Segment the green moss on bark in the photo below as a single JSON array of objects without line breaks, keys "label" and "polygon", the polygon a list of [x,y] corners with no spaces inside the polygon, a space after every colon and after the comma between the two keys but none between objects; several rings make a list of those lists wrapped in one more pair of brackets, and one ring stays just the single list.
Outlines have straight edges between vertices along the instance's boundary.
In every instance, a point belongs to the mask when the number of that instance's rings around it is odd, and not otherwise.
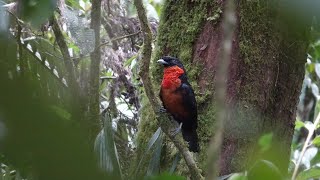
[{"label": "green moss on bark", "polygon": [[[156,60],[166,55],[174,56],[179,58],[185,66],[190,82],[195,91],[198,104],[205,104],[212,91],[208,89],[205,93],[200,94],[197,80],[203,67],[204,66],[198,63],[192,63],[197,61],[193,60],[193,52],[194,44],[200,32],[202,31],[204,23],[208,20],[214,23],[219,19],[221,12],[221,7],[217,5],[215,1],[209,0],[187,1],[183,1],[167,0],[164,5],[158,30],[158,35],[156,43],[156,47],[151,66],[151,71],[153,79],[153,82],[156,88],[155,92],[159,91],[161,79],[162,79],[162,67],[155,63]],[[154,132],[158,126],[157,122],[155,121],[154,116],[147,102],[141,112],[142,114],[139,127],[139,131],[137,140],[138,144],[138,149],[145,146],[152,135],[150,131]],[[211,135],[206,135],[213,130],[208,127],[204,129],[200,128],[207,126],[200,119],[212,120],[212,115],[206,115],[203,116],[199,115],[199,136],[201,140],[203,136],[208,140]],[[166,156],[163,160],[163,164],[162,169],[167,170],[170,168],[171,164],[169,161],[173,159],[175,154],[171,152],[173,146],[168,140],[166,143]],[[183,166],[179,166],[179,170],[180,174],[187,174],[187,168]],[[138,155],[144,152],[140,149]],[[200,143],[201,146],[206,147],[206,145]],[[184,164],[183,159],[180,163]],[[204,147],[202,151],[206,151]]]}]

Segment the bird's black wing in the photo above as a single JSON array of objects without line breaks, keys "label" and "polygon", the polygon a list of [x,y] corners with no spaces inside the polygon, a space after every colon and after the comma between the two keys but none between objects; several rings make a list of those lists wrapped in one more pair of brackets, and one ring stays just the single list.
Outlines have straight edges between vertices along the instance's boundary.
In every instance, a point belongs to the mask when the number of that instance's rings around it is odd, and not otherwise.
[{"label": "bird's black wing", "polygon": [[194,92],[191,86],[188,82],[183,82],[180,87],[179,90],[182,94],[182,96],[183,104],[186,109],[190,114],[189,114],[193,125],[197,126],[197,106]]}]

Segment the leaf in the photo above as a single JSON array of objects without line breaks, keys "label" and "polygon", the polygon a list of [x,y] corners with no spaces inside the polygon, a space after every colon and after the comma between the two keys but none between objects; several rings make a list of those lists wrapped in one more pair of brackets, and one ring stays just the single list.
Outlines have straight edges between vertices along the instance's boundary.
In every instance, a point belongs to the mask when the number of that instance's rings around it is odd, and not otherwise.
[{"label": "leaf", "polygon": [[160,127],[159,127],[156,132],[155,132],[151,138],[148,143],[147,150],[148,152],[150,150],[153,145],[159,137],[160,133],[162,132]]},{"label": "leaf", "polygon": [[312,144],[313,144],[318,147],[320,146],[320,136],[317,136],[317,137],[313,139]]},{"label": "leaf", "polygon": [[94,148],[95,152],[97,152],[99,159],[99,164],[102,169],[108,172],[112,172],[115,176],[122,177],[122,175],[119,162],[119,158],[117,153],[117,149],[114,142],[113,132],[112,128],[112,124],[110,115],[106,113],[104,123],[104,127],[100,132],[97,137],[94,144]]},{"label": "leaf", "polygon": [[40,25],[45,22],[46,22],[47,18],[48,18],[52,15],[54,10],[56,7],[56,0],[25,0],[21,1],[21,8],[20,13],[21,11],[21,17],[26,20],[29,21],[36,27]]},{"label": "leaf", "polygon": [[67,0],[67,4],[68,3],[73,7],[83,10],[84,10],[80,5],[79,0]]},{"label": "leaf", "polygon": [[315,63],[315,70],[316,74],[318,77],[319,79],[320,77],[320,63]]},{"label": "leaf", "polygon": [[8,30],[9,20],[8,15],[5,11],[5,10],[2,6],[1,4],[0,6],[0,33],[5,32]]},{"label": "leaf", "polygon": [[153,153],[150,161],[149,164],[147,171],[147,176],[159,174],[160,170],[160,163],[161,153],[162,147],[163,137],[164,136],[160,135],[155,144],[155,149]]},{"label": "leaf", "polygon": [[169,172],[170,174],[174,174],[173,173],[175,170],[178,164],[178,163],[181,159],[180,153],[177,153],[174,160]]},{"label": "leaf", "polygon": [[229,178],[236,173],[230,173],[232,174],[225,175],[218,177],[218,180],[225,180]]},{"label": "leaf", "polygon": [[312,166],[318,164],[320,161],[320,152],[318,151],[316,155],[311,159],[310,164]]},{"label": "leaf", "polygon": [[137,58],[138,54],[133,55],[132,57],[128,59],[124,62],[124,66],[126,67],[130,66],[133,60]]},{"label": "leaf", "polygon": [[248,179],[247,176],[246,176],[242,173],[235,173],[227,180],[247,180]]},{"label": "leaf", "polygon": [[307,170],[306,170],[299,173],[296,179],[297,180],[307,180],[313,178],[319,178],[320,176],[320,169],[318,168],[312,168]]},{"label": "leaf", "polygon": [[297,119],[295,122],[295,130],[299,130],[301,128],[305,126],[305,125],[301,120]]},{"label": "leaf", "polygon": [[159,127],[155,133],[153,135],[149,141],[147,147],[147,149],[140,160],[138,165],[135,170],[135,174],[136,176],[140,168],[142,162],[146,155],[147,154],[148,154],[151,148],[157,140],[159,137],[162,131],[160,127]]},{"label": "leaf", "polygon": [[312,83],[311,86],[312,91],[313,95],[317,98],[319,97],[319,90],[318,86],[314,83]]},{"label": "leaf", "polygon": [[274,165],[271,161],[263,160],[258,160],[249,171],[248,174],[248,179],[261,180],[282,180],[283,178],[281,173],[278,167]]},{"label": "leaf", "polygon": [[54,105],[50,106],[50,108],[58,115],[62,118],[63,118],[67,120],[69,120],[71,118],[71,114],[69,112],[62,108],[58,106]]},{"label": "leaf", "polygon": [[260,137],[259,141],[258,142],[259,146],[260,144],[261,150],[262,151],[266,151],[270,149],[272,141],[273,135],[273,133],[270,133],[266,134]]}]

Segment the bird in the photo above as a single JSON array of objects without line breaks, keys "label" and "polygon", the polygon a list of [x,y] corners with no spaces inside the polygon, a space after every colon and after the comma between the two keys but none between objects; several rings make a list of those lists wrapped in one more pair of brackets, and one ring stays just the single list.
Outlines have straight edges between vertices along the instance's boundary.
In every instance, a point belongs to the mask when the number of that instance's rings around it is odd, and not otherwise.
[{"label": "bird", "polygon": [[200,148],[199,147],[197,131],[196,130],[198,126],[197,105],[194,92],[188,80],[185,68],[181,62],[178,58],[168,56],[164,56],[156,62],[163,65],[164,68],[160,91],[160,98],[162,102],[163,107],[167,113],[169,113],[173,118],[176,121],[180,124],[180,128],[177,130],[181,130],[183,138],[188,144],[190,152],[199,152]]}]

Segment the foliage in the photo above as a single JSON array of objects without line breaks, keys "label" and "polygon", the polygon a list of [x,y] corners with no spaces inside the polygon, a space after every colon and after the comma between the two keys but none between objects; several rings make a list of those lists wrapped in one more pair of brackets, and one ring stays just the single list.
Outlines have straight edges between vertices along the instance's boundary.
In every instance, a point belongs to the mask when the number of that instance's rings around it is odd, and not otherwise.
[{"label": "foliage", "polygon": [[[165,139],[160,128],[149,137],[145,147],[139,147],[143,152],[142,157],[137,157],[137,130],[143,126],[139,121],[141,114],[143,91],[138,75],[138,64],[142,41],[135,10],[129,0],[122,0],[103,5],[103,18],[101,32],[101,48],[103,61],[100,66],[100,114],[101,130],[95,140],[94,155],[91,147],[86,143],[87,130],[78,118],[87,119],[85,111],[88,107],[86,100],[89,76],[90,53],[95,50],[94,32],[89,27],[91,4],[90,0],[68,0],[57,8],[55,0],[22,0],[17,12],[15,5],[8,7],[10,1],[0,1],[0,80],[1,84],[0,93],[0,179],[103,179],[107,178],[128,179],[138,178],[153,179],[187,179],[174,174],[181,159],[179,153],[173,152],[171,161],[167,162],[171,168],[163,169],[160,165],[163,160],[161,155],[166,152],[164,146]],[[291,151],[291,162],[288,174],[281,174],[277,166],[266,160],[257,161],[245,171],[221,177],[221,179],[284,179],[292,176],[295,167],[299,167],[296,179],[302,180],[320,177],[320,153],[318,149],[320,145],[319,124],[315,124],[314,118],[320,111],[319,97],[320,61],[320,43],[316,20],[314,20],[304,82],[300,99]],[[216,22],[222,12],[221,8],[212,2],[214,13],[211,17],[202,18],[203,7],[208,1],[193,1],[200,5],[196,9],[190,8],[188,4],[182,4],[198,15],[180,19],[186,28],[176,27],[174,36],[184,31],[189,35],[182,37],[181,42],[171,42],[174,38],[160,39],[158,43],[170,44],[176,55],[190,59],[193,50],[183,47],[192,43],[204,20]],[[76,79],[81,97],[76,97],[70,92],[67,79],[68,72],[66,69],[60,47],[56,45],[56,38],[47,20],[53,16],[58,17],[76,72]],[[151,22],[155,34],[163,3],[161,0],[143,1],[148,10],[148,16],[156,20]],[[274,135],[270,133],[260,137],[258,142],[261,153],[268,152]],[[193,81],[197,78],[196,70],[202,67],[188,67]],[[78,106],[74,107],[74,99],[80,99]],[[313,132],[310,140],[306,141],[308,132]],[[137,167],[133,166],[135,159],[139,159]],[[172,5],[177,10],[186,11]],[[206,96],[200,102],[205,103]],[[162,53],[157,51],[156,57]],[[297,160],[303,155],[302,161]],[[172,31],[166,29],[161,31]]]}]

